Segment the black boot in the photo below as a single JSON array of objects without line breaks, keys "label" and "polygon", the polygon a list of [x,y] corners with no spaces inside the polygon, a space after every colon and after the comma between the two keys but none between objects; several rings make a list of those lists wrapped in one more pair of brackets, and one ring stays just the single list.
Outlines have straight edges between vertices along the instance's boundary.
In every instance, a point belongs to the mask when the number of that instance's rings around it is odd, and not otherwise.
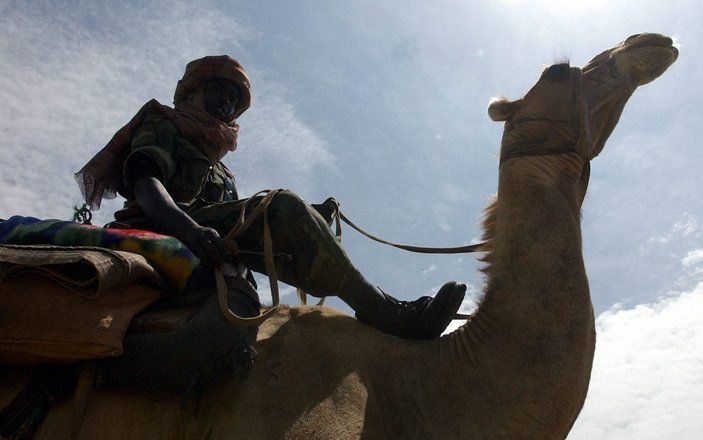
[{"label": "black boot", "polygon": [[439,337],[447,327],[458,310],[464,298],[466,285],[452,281],[445,284],[434,297],[425,296],[413,301],[400,301],[384,293],[386,300],[386,305],[383,309],[367,310],[356,310],[356,316],[358,320],[383,332],[407,339],[433,339]]}]

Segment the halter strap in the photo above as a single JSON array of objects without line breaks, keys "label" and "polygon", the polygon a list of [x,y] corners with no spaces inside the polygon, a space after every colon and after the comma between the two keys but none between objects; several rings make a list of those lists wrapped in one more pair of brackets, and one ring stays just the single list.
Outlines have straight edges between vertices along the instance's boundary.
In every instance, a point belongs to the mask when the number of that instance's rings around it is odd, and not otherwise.
[{"label": "halter strap", "polygon": [[558,146],[552,146],[546,147],[536,143],[515,143],[506,145],[501,148],[500,164],[514,158],[533,156],[539,156],[558,155],[579,152],[585,137],[585,113],[582,108],[582,72],[580,68],[576,67],[572,67],[570,76],[571,90],[572,112],[568,120],[552,118],[524,117],[511,122],[517,126],[527,123],[540,122],[558,123],[570,125],[574,125],[575,130],[578,135],[576,142],[566,142]]},{"label": "halter strap", "polygon": [[567,154],[576,151],[576,143],[568,143],[562,146],[552,147],[536,147],[537,144],[511,144],[509,150],[501,154],[500,161],[501,166],[506,161],[515,158],[533,156],[541,156]]}]

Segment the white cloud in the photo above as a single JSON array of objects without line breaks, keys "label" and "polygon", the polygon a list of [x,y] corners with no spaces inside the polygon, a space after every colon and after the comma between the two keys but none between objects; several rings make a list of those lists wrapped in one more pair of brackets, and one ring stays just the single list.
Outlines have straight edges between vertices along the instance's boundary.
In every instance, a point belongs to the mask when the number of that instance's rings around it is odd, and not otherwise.
[{"label": "white cloud", "polygon": [[[257,290],[261,303],[265,305],[272,305],[272,298],[270,285],[268,277],[255,273],[254,276],[257,283]],[[296,288],[281,282],[278,283],[279,295],[282,303],[285,303],[291,306],[298,306],[299,301],[296,295]],[[308,295],[308,302],[313,304],[317,302],[317,298],[312,298]]]},{"label": "white cloud", "polygon": [[665,234],[652,236],[648,241],[652,243],[666,244],[675,239],[680,239],[690,237],[701,238],[701,232],[699,223],[694,216],[688,213],[684,213],[684,219],[673,224],[671,230]]},{"label": "white cloud", "polygon": [[600,315],[597,320],[597,343],[590,389],[584,408],[568,439],[639,439],[688,439],[699,438],[703,425],[700,415],[703,411],[703,302],[703,283],[699,283],[694,289],[674,297],[624,310],[616,307]]},{"label": "white cloud", "polygon": [[264,188],[275,188],[280,187],[291,188],[298,192],[310,191],[311,177],[321,167],[334,167],[334,156],[329,150],[326,142],[301,120],[297,116],[294,107],[283,99],[284,91],[270,83],[261,74],[254,89],[253,104],[242,124],[241,146],[232,159],[227,159],[225,163],[232,162],[239,182],[241,196],[245,197]]},{"label": "white cloud", "polygon": [[703,263],[703,249],[694,250],[689,252],[683,257],[682,262],[683,266],[688,267],[694,266]]}]

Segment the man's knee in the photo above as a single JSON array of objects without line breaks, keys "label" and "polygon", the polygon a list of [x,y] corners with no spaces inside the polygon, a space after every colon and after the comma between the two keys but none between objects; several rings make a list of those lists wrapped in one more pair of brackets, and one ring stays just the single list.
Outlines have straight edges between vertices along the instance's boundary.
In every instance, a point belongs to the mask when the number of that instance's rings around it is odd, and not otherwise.
[{"label": "man's knee", "polygon": [[285,189],[276,195],[272,200],[270,207],[276,210],[281,210],[288,213],[293,212],[303,211],[307,210],[308,205],[305,201],[292,191]]}]

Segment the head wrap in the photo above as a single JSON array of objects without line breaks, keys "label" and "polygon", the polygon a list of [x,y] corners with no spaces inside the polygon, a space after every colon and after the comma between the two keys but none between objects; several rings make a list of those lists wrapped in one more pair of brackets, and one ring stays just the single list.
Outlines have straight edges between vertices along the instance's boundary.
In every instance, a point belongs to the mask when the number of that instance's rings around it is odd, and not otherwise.
[{"label": "head wrap", "polygon": [[174,96],[174,104],[177,108],[197,89],[207,80],[218,79],[223,79],[228,80],[236,84],[239,90],[238,102],[235,108],[234,119],[241,115],[245,110],[249,108],[251,99],[249,80],[241,64],[236,60],[226,55],[219,56],[208,56],[192,61],[187,64],[185,72],[182,79],[178,81]]},{"label": "head wrap", "polygon": [[[97,210],[103,198],[110,199],[115,198],[117,193],[124,193],[123,165],[131,147],[132,137],[147,115],[154,114],[162,114],[177,126],[182,136],[197,145],[215,163],[227,152],[236,150],[239,126],[235,121],[250,105],[251,98],[249,81],[243,68],[239,62],[227,55],[204,57],[188,63],[184,76],[178,83],[174,98],[175,110],[153,99],[145,104],[133,118],[115,134],[105,147],[101,150],[74,176],[86,202],[93,210]],[[223,79],[231,81],[238,86],[238,100],[233,117],[228,121],[221,121],[205,111],[202,84],[210,79]]]}]

